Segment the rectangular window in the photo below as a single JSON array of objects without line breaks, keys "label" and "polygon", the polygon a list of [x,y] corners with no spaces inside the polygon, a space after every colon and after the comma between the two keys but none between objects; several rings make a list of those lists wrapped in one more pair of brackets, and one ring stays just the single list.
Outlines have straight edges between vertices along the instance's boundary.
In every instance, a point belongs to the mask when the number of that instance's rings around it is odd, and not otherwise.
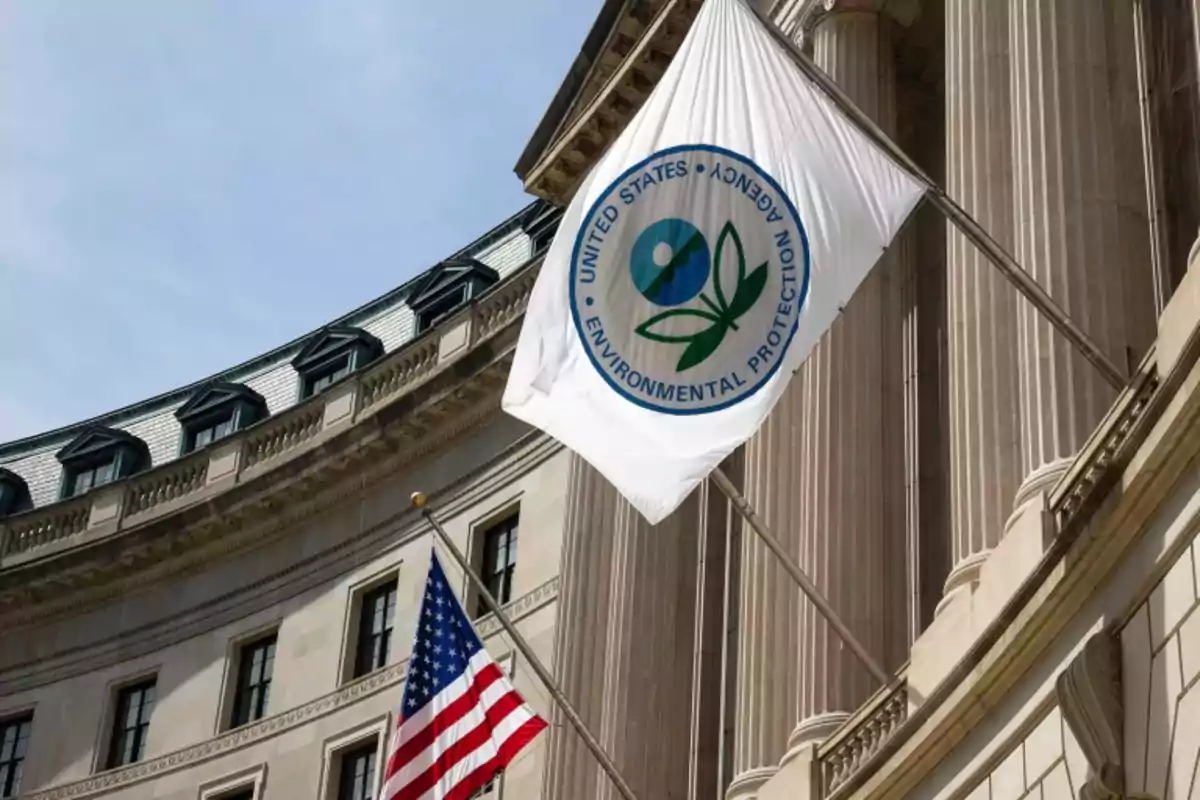
[{"label": "rectangular window", "polygon": [[113,768],[134,763],[142,759],[156,695],[156,680],[152,679],[123,688],[118,693],[116,708],[114,716],[112,738],[108,754],[107,767]]},{"label": "rectangular window", "polygon": [[314,374],[308,381],[308,391],[306,396],[316,395],[337,381],[351,372],[351,354],[346,354],[328,367]]},{"label": "rectangular window", "polygon": [[386,665],[389,658],[396,601],[397,581],[393,579],[387,583],[364,593],[362,597],[354,674],[355,678],[362,676]]},{"label": "rectangular window", "polygon": [[115,459],[86,469],[82,469],[75,472],[72,479],[72,496],[79,496],[92,489],[112,482],[115,474]]},{"label": "rectangular window", "polygon": [[[483,532],[483,553],[481,565],[481,576],[489,591],[500,605],[510,602],[512,594],[513,576],[515,569],[518,525],[519,515],[515,514]],[[476,618],[489,612],[481,596],[476,606]]]},{"label": "rectangular window", "polygon": [[193,433],[191,450],[198,450],[228,435],[233,432],[233,418],[231,416],[223,420],[197,430]]},{"label": "rectangular window", "polygon": [[441,320],[453,314],[464,303],[469,299],[469,286],[465,284],[449,292],[443,297],[436,300],[426,308],[419,312],[416,329],[418,333],[422,332],[437,325]]},{"label": "rectangular window", "polygon": [[341,758],[340,771],[337,800],[375,800],[375,767],[377,744],[373,743],[347,752]]},{"label": "rectangular window", "polygon": [[22,716],[0,721],[0,799],[16,798],[20,790],[23,768],[32,722],[32,713]]},{"label": "rectangular window", "polygon": [[498,779],[501,773],[498,770],[487,783],[478,789],[471,795],[469,800],[477,800],[486,796],[496,789]]},{"label": "rectangular window", "polygon": [[236,727],[258,720],[265,716],[268,705],[277,638],[275,633],[242,646],[239,654],[236,689],[231,724]]}]

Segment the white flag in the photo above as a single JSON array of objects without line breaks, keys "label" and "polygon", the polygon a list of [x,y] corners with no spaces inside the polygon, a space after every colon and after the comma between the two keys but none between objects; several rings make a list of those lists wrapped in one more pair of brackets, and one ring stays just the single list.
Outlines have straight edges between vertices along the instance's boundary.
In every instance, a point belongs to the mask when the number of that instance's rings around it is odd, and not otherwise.
[{"label": "white flag", "polygon": [[675,58],[642,108],[583,182],[561,221],[532,293],[503,401],[504,410],[552,435],[592,464],[653,524],[666,517],[719,462],[756,431],[808,354],[868,273],[919,199],[924,188],[868,139],[799,70],[741,0],[706,0]]}]

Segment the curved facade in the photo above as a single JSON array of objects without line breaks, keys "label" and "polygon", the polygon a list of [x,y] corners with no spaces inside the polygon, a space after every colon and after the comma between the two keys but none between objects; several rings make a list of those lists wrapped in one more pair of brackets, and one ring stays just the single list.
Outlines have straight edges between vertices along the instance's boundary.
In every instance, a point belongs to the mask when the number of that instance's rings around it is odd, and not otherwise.
[{"label": "curved facade", "polygon": [[[784,0],[757,3],[1023,263],[1130,376],[1122,390],[1107,387],[944,220],[922,208],[803,368],[760,432],[722,465],[895,679],[875,687],[718,493],[705,483],[663,524],[650,528],[586,462],[498,409],[526,300],[563,204],[661,78],[699,9],[699,0],[607,1],[516,169],[537,202],[397,290],[274,351],[186,388],[59,430],[0,446],[0,797],[69,798],[232,800],[372,798],[402,682],[432,538],[407,498],[421,489],[643,800],[1144,798],[1199,797],[1200,719],[1200,471],[1200,121],[1200,6],[1193,0]],[[487,646],[551,727],[482,795],[493,800],[600,800],[617,794],[490,616],[476,622]],[[478,609],[463,577],[451,569],[469,613]]]}]

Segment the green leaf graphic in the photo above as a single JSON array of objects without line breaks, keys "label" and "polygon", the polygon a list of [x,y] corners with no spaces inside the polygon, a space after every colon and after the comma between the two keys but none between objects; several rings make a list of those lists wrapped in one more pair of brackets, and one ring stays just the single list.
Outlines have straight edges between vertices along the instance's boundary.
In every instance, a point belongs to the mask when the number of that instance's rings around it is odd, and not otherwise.
[{"label": "green leaf graphic", "polygon": [[641,324],[635,329],[636,333],[650,340],[663,343],[677,343],[690,342],[699,336],[703,335],[704,331],[680,334],[654,331],[653,327],[672,318],[689,317],[695,317],[720,325],[720,319],[713,313],[698,309],[685,309],[671,309],[655,315]]},{"label": "green leaf graphic", "polygon": [[[735,322],[756,304],[763,293],[768,275],[768,262],[763,263],[747,276],[744,250],[740,237],[731,220],[722,227],[716,244],[711,271],[715,302],[701,291],[699,298],[707,304],[708,309],[674,308],[658,313],[636,327],[635,333],[652,341],[669,344],[687,344],[676,365],[676,372],[682,372],[703,362],[716,351],[729,331],[739,329]],[[648,291],[652,296],[662,283],[669,281],[675,270],[685,262],[692,249],[704,241],[698,233],[689,240],[656,277]],[[732,256],[735,260],[737,284],[730,303],[721,284],[721,268],[728,244],[732,249]],[[671,319],[687,318],[711,323],[708,327],[689,333],[677,333],[668,330],[675,325],[662,325]]]},{"label": "green leaf graphic", "polygon": [[727,243],[732,242],[734,248],[737,267],[737,278],[740,286],[745,274],[745,260],[743,247],[740,238],[731,220],[727,222],[723,227],[717,241],[714,254],[712,271],[714,290],[717,296],[717,301],[723,310],[728,310],[729,305],[721,284],[721,266],[723,262],[724,250]]},{"label": "green leaf graphic", "polygon": [[729,306],[727,319],[731,321],[740,317],[752,308],[760,296],[764,288],[767,277],[767,263],[765,262],[754,270],[739,283],[732,301]]},{"label": "green leaf graphic", "polygon": [[691,342],[681,355],[676,367],[676,372],[682,372],[704,361],[719,347],[728,329],[725,324],[719,322],[692,338]]}]

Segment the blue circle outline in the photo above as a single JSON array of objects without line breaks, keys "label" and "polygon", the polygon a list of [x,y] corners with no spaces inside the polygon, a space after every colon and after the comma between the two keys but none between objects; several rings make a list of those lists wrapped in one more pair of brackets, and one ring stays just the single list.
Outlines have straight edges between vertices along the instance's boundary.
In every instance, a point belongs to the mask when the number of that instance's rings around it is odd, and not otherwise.
[{"label": "blue circle outline", "polygon": [[[572,251],[569,274],[569,303],[574,324],[584,350],[593,367],[611,388],[628,401],[648,410],[679,416],[687,416],[710,413],[728,408],[752,397],[774,376],[786,356],[797,329],[809,287],[810,271],[810,253],[807,234],[800,216],[791,200],[773,177],[749,158],[729,149],[714,145],[698,144],[683,144],[659,150],[628,168],[609,184],[593,204],[581,222]],[[782,199],[798,227],[803,249],[804,277],[797,303],[797,315],[778,359],[753,387],[735,398],[718,404],[694,409],[681,409],[659,406],[639,398],[626,391],[603,369],[588,344],[580,317],[576,295],[576,277],[579,253],[584,235],[589,228],[596,213],[617,187],[630,175],[656,160],[683,151],[703,151],[729,157],[751,167]]]}]

